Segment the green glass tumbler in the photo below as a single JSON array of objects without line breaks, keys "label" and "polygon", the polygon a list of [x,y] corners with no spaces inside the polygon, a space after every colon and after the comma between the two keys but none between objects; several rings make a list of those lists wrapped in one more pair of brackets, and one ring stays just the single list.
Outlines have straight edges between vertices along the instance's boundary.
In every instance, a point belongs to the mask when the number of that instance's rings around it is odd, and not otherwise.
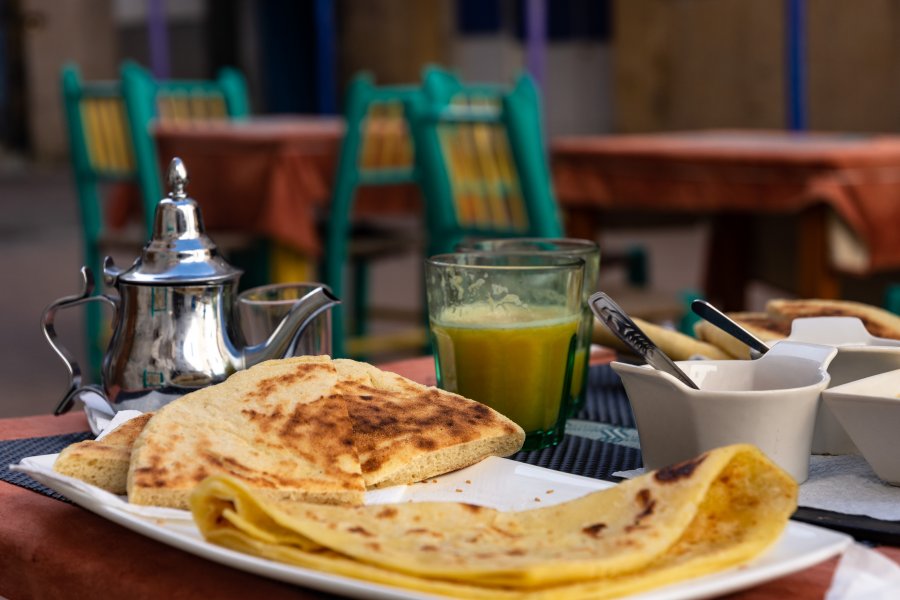
[{"label": "green glass tumbler", "polygon": [[497,253],[544,253],[556,256],[568,256],[580,258],[585,261],[584,287],[582,293],[582,316],[579,326],[576,347],[575,368],[567,412],[569,416],[575,416],[585,405],[587,394],[587,385],[593,324],[594,320],[588,304],[588,297],[597,290],[600,265],[600,249],[594,241],[577,238],[503,238],[472,241],[461,244],[459,249]]},{"label": "green glass tumbler", "polygon": [[575,351],[581,314],[584,261],[579,258],[538,254],[502,254],[479,252],[437,255],[428,259],[425,266],[427,300],[431,341],[433,346],[438,386],[490,406],[520,425],[526,432],[525,451],[555,445],[563,438],[575,361]]}]

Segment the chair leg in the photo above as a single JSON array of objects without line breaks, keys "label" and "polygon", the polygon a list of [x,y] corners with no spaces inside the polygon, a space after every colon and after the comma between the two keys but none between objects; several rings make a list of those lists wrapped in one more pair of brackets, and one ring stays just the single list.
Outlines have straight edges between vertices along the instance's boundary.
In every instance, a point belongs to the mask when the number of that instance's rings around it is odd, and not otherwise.
[{"label": "chair leg", "polygon": [[887,287],[885,293],[884,307],[889,311],[895,314],[900,314],[900,284],[892,284]]},{"label": "chair leg", "polygon": [[629,284],[639,287],[645,287],[648,282],[648,261],[646,249],[640,246],[634,246],[627,249],[627,276]]},{"label": "chair leg", "polygon": [[272,251],[271,244],[268,240],[261,239],[248,247],[232,251],[227,258],[230,263],[243,271],[240,282],[240,291],[271,283],[271,266],[270,256]]},{"label": "chair leg", "polygon": [[692,289],[686,289],[679,293],[684,310],[683,314],[678,324],[678,330],[687,335],[694,336],[694,325],[702,319],[692,310],[691,305],[695,299],[703,299],[702,295],[699,291]]},{"label": "chair leg", "polygon": [[368,318],[368,298],[370,274],[368,261],[360,260],[353,267],[354,282],[353,286],[354,292],[354,302],[352,307],[353,315],[353,327],[355,335],[359,336],[366,335],[369,329]]}]

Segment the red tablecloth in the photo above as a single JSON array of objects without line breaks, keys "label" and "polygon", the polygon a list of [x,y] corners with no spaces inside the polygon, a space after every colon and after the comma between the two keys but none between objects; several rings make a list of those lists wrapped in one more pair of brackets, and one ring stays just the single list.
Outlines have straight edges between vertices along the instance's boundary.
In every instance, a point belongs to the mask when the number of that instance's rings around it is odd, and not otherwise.
[{"label": "red tablecloth", "polygon": [[[158,125],[154,130],[160,164],[167,165],[174,155],[182,158],[190,174],[189,195],[199,202],[207,230],[253,232],[315,257],[322,251],[322,242],[316,229],[317,214],[326,214],[338,162],[338,156],[344,127],[342,118],[323,116],[266,116],[244,120]],[[410,186],[367,187],[359,192],[354,208],[363,214],[414,213],[420,208],[417,190]]]},{"label": "red tablecloth", "polygon": [[[826,244],[825,221],[814,211],[829,206],[855,233],[868,251],[868,264],[860,270],[864,273],[900,268],[900,237],[894,233],[900,218],[900,136],[758,131],[710,131],[608,136],[574,136],[555,139],[552,144],[553,175],[561,205],[586,211],[627,211],[717,215],[773,214],[818,215],[814,227],[798,232],[804,244]],[[837,293],[834,287],[818,286],[815,278],[827,278],[828,247],[806,248],[800,268],[813,272],[803,293],[825,295]]]}]

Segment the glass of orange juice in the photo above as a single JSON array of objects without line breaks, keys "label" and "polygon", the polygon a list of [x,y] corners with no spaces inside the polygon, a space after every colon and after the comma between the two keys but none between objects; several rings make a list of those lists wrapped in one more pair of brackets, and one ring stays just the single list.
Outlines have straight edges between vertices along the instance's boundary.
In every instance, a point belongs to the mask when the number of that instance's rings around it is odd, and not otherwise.
[{"label": "glass of orange juice", "polygon": [[548,253],[560,256],[572,256],[582,258],[585,262],[584,282],[582,296],[582,315],[579,325],[573,374],[568,407],[568,416],[573,416],[581,410],[586,402],[588,370],[594,318],[587,299],[597,290],[600,266],[600,249],[596,242],[587,239],[573,238],[544,238],[520,237],[516,238],[488,239],[467,242],[457,247],[465,250],[484,251],[495,253]]},{"label": "glass of orange juice", "polygon": [[442,388],[488,405],[519,424],[526,432],[524,451],[555,445],[563,438],[573,376],[578,329],[582,313],[582,286],[585,264],[582,258],[536,253],[501,254],[486,252],[461,252],[435,256],[426,260],[426,289],[431,341],[434,352],[438,385]]}]

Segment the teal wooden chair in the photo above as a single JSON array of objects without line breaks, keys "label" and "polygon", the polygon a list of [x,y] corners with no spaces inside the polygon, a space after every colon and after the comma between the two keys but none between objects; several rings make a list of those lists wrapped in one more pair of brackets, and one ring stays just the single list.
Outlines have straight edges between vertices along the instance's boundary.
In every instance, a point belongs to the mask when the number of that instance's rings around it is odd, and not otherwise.
[{"label": "teal wooden chair", "polygon": [[[143,223],[117,231],[110,229],[104,218],[104,206],[108,191],[118,184],[137,184],[136,164],[119,83],[114,81],[83,81],[77,66],[70,64],[61,69],[61,87],[65,119],[67,125],[70,157],[77,194],[82,232],[83,263],[92,270],[97,283],[96,293],[102,292],[102,260],[105,254],[121,249],[136,254],[145,240]],[[107,328],[100,303],[92,302],[85,306],[85,327],[88,361],[96,380],[107,343]]]},{"label": "teal wooden chair", "polygon": [[[365,187],[418,183],[414,150],[406,116],[406,102],[420,94],[419,86],[376,86],[370,73],[362,73],[353,78],[347,90],[344,114],[347,127],[342,143],[325,233],[325,252],[322,268],[323,280],[342,301],[343,305],[333,310],[334,356],[365,356],[380,352],[410,348],[422,348],[426,345],[424,330],[379,336],[369,336],[370,315],[378,309],[369,305],[369,269],[371,261],[390,256],[394,256],[420,247],[421,241],[406,231],[398,231],[354,218],[353,209],[357,193]],[[345,279],[351,281],[352,296],[346,292]]]},{"label": "teal wooden chair", "polygon": [[[238,70],[226,67],[220,70],[215,80],[156,80],[148,70],[130,60],[122,64],[120,71],[122,90],[133,148],[137,178],[143,200],[142,204],[149,235],[152,226],[156,205],[164,192],[156,147],[151,128],[154,123],[188,124],[200,121],[246,118],[250,114],[249,97],[245,78]],[[288,260],[283,254],[277,254],[268,241],[248,234],[215,235],[216,244],[231,263],[245,271],[240,284],[244,288],[271,283],[272,257],[276,255]]]},{"label": "teal wooden chair", "polygon": [[[430,254],[452,251],[461,240],[469,238],[529,236],[554,237],[563,235],[564,217],[560,214],[553,189],[542,124],[539,93],[531,78],[522,74],[511,91],[495,84],[464,84],[453,73],[437,67],[429,67],[424,73],[422,105],[415,111],[415,142],[419,148],[420,170],[430,212],[428,228]],[[643,246],[634,245],[619,252],[602,252],[602,268],[622,269],[625,283],[615,290],[635,315],[654,320],[671,320],[684,328],[690,327],[689,301],[652,288],[649,281],[647,252]],[[684,299],[694,292],[684,291]]]},{"label": "teal wooden chair", "polygon": [[126,61],[120,69],[122,89],[134,151],[134,159],[141,191],[148,235],[151,231],[156,205],[163,194],[161,174],[155,145],[150,128],[154,121],[180,123],[187,123],[200,120],[225,119],[239,119],[248,116],[250,112],[246,81],[240,72],[232,68],[221,69],[216,80],[175,80],[157,81],[149,71],[134,62]]},{"label": "teal wooden chair", "polygon": [[563,237],[563,228],[561,215],[553,193],[540,116],[540,105],[537,90],[530,77],[522,74],[510,91],[491,86],[467,86],[457,82],[446,71],[430,70],[426,73],[422,94],[408,102],[421,186],[426,199],[427,254],[432,255],[452,251],[463,240],[490,237]]}]

